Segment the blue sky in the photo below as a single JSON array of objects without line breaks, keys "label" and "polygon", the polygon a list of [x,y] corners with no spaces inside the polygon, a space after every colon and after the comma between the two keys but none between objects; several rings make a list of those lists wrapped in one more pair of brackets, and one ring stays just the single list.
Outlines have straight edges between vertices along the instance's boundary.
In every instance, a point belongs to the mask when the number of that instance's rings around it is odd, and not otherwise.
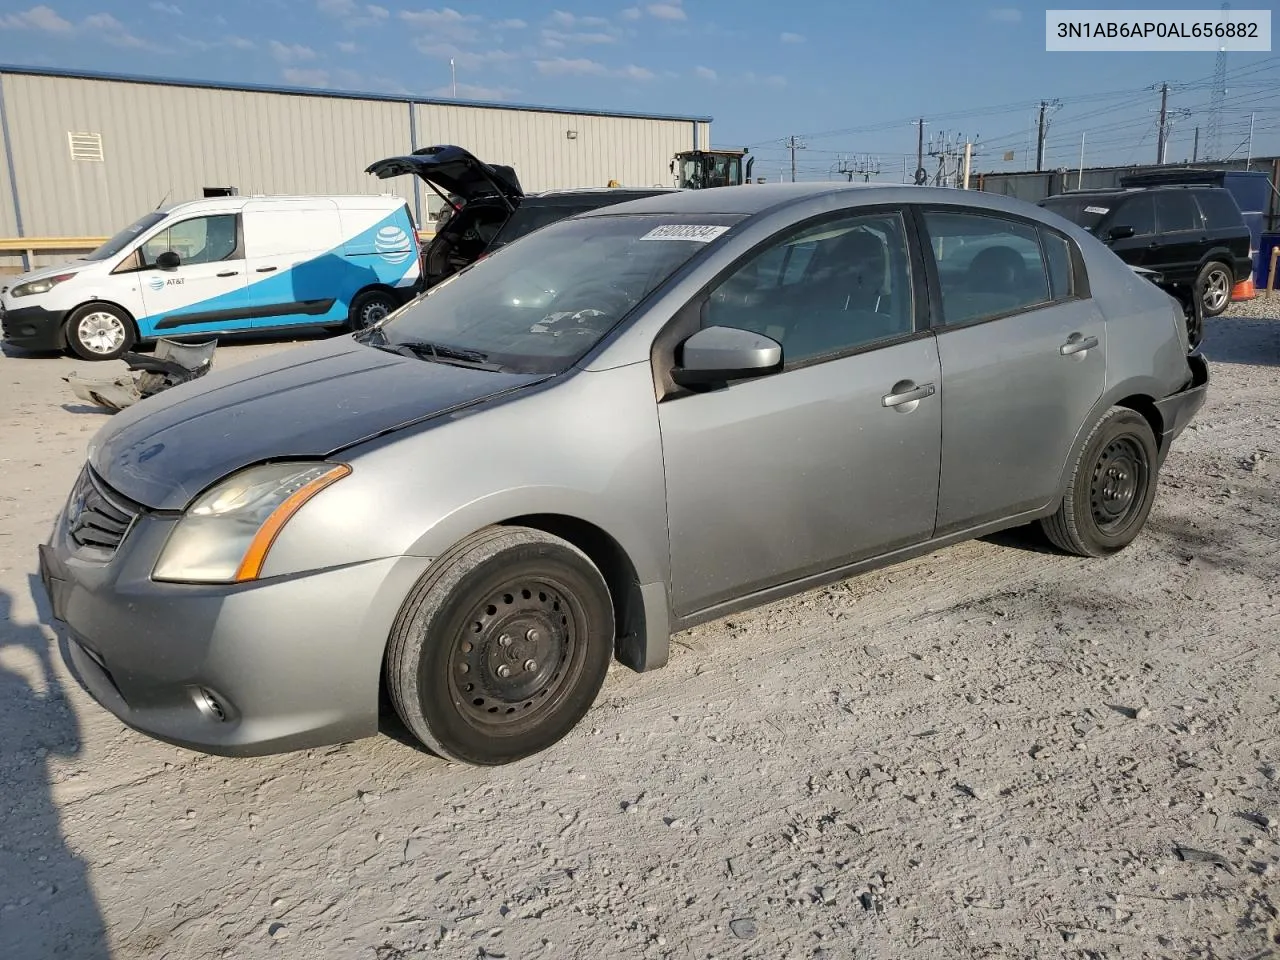
[{"label": "blue sky", "polygon": [[[803,135],[798,165],[801,178],[827,178],[844,155],[868,154],[883,177],[901,179],[904,158],[914,167],[915,116],[926,117],[926,138],[978,136],[977,170],[1027,169],[1034,164],[1034,119],[1039,99],[1062,101],[1050,110],[1047,166],[1076,166],[1083,133],[1086,163],[1153,161],[1156,153],[1157,83],[1168,82],[1174,122],[1167,159],[1189,158],[1196,125],[1207,131],[1212,53],[1046,53],[1043,6],[940,3],[728,0],[508,0],[429,6],[384,0],[221,0],[217,4],[177,0],[55,0],[39,5],[7,0],[0,7],[0,63],[447,97],[451,92],[449,59],[455,62],[459,97],[712,116],[716,146],[749,146],[758,157],[757,171],[775,180],[788,166],[783,137]],[[1244,156],[1251,112],[1254,116],[1253,156],[1280,153],[1280,57],[1269,53],[1230,53],[1221,152]],[[1217,3],[1173,5],[1166,0],[1159,8],[1216,9]]]}]

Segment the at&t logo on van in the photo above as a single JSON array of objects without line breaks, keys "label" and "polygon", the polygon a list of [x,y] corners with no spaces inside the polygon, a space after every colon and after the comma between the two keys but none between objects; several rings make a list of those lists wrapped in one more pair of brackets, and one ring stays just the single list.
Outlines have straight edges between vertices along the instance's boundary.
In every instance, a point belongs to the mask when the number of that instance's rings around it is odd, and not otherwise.
[{"label": "at&t logo on van", "polygon": [[403,229],[394,225],[389,225],[380,229],[377,233],[374,240],[374,248],[384,261],[393,264],[402,263],[412,255],[412,251],[409,241],[409,237]]},{"label": "at&t logo on van", "polygon": [[153,291],[162,291],[166,284],[166,278],[158,274],[153,274],[148,277],[146,282],[148,287]]}]

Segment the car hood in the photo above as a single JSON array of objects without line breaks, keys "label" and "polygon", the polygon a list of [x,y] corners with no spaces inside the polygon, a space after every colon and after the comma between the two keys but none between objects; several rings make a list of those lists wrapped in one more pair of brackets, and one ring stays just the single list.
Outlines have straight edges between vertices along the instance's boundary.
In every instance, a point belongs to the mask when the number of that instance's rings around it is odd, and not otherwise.
[{"label": "car hood", "polygon": [[410,155],[387,158],[371,164],[365,172],[384,179],[413,173],[435,186],[468,202],[483,196],[500,195],[511,201],[519,200],[524,195],[513,167],[484,163],[463,148],[451,145],[439,145],[417,149]]},{"label": "car hood", "polygon": [[67,261],[56,265],[38,268],[19,275],[5,278],[4,282],[0,283],[0,289],[9,290],[20,284],[62,274],[77,273],[89,266],[87,261]]},{"label": "car hood", "polygon": [[116,491],[152,509],[179,510],[213,483],[241,468],[272,459],[328,457],[360,442],[547,379],[546,375],[514,375],[451,365],[401,356],[361,344],[346,335],[210,374],[147,399],[116,414],[91,443],[89,461],[95,471]]}]

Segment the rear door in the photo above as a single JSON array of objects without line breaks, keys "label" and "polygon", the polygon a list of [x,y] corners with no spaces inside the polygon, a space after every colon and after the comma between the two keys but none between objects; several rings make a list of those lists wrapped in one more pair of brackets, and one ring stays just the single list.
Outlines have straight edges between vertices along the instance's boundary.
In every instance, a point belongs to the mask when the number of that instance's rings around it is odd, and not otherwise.
[{"label": "rear door", "polygon": [[[137,276],[145,314],[137,319],[142,336],[197,333],[246,327],[246,281],[242,218],[238,213],[230,212],[175,218],[141,244],[137,252],[138,268]],[[160,254],[175,253],[181,262],[176,268],[165,269],[156,265]]]},{"label": "rear door", "polygon": [[1190,191],[1181,188],[1152,191],[1155,203],[1158,246],[1153,249],[1148,265],[1160,272],[1171,282],[1188,283],[1195,281],[1203,255],[1209,248],[1209,238],[1203,216]]},{"label": "rear door", "polygon": [[245,239],[248,281],[247,300],[254,328],[325,323],[345,319],[346,308],[339,298],[348,266],[343,255],[341,222],[335,202],[317,197],[303,201],[269,200],[250,201],[245,207]]},{"label": "rear door", "polygon": [[942,451],[936,536],[942,536],[1043,507],[1054,498],[1070,446],[1104,390],[1106,337],[1104,319],[1088,296],[1083,264],[1065,236],[1014,216],[961,207],[922,209],[921,218],[940,295],[941,323],[936,332],[942,373]]}]

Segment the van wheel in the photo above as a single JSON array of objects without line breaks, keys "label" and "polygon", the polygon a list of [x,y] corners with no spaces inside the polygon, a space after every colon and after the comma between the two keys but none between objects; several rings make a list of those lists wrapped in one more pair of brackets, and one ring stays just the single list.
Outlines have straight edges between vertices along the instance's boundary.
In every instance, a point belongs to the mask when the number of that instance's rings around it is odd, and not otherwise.
[{"label": "van wheel", "polygon": [[1195,289],[1201,297],[1203,306],[1204,317],[1215,317],[1223,313],[1229,305],[1233,280],[1232,272],[1228,265],[1214,261],[1206,264],[1201,270],[1195,282]]},{"label": "van wheel", "polygon": [[1110,410],[1094,427],[1075,464],[1071,480],[1059,509],[1055,514],[1040,521],[1044,533],[1055,545],[1066,552],[1088,557],[1101,557],[1120,551],[1134,540],[1144,525],[1153,504],[1158,482],[1158,450],[1154,432],[1145,417],[1131,409],[1118,407]]},{"label": "van wheel", "polygon": [[491,527],[469,536],[437,559],[406,601],[392,629],[385,666],[388,691],[398,716],[422,743],[445,758],[476,765],[503,765],[542,751],[563,738],[589,710],[603,682],[613,653],[614,625],[611,597],[601,573],[584,553],[561,539],[527,527]]},{"label": "van wheel", "polygon": [[91,361],[104,361],[118,358],[132,347],[137,340],[132,320],[118,308],[103,304],[90,304],[73,311],[66,323],[66,338],[68,346],[80,358]]},{"label": "van wheel", "polygon": [[351,330],[356,331],[366,329],[380,321],[396,309],[397,304],[393,296],[384,291],[374,290],[360,293],[350,305],[348,322]]}]

